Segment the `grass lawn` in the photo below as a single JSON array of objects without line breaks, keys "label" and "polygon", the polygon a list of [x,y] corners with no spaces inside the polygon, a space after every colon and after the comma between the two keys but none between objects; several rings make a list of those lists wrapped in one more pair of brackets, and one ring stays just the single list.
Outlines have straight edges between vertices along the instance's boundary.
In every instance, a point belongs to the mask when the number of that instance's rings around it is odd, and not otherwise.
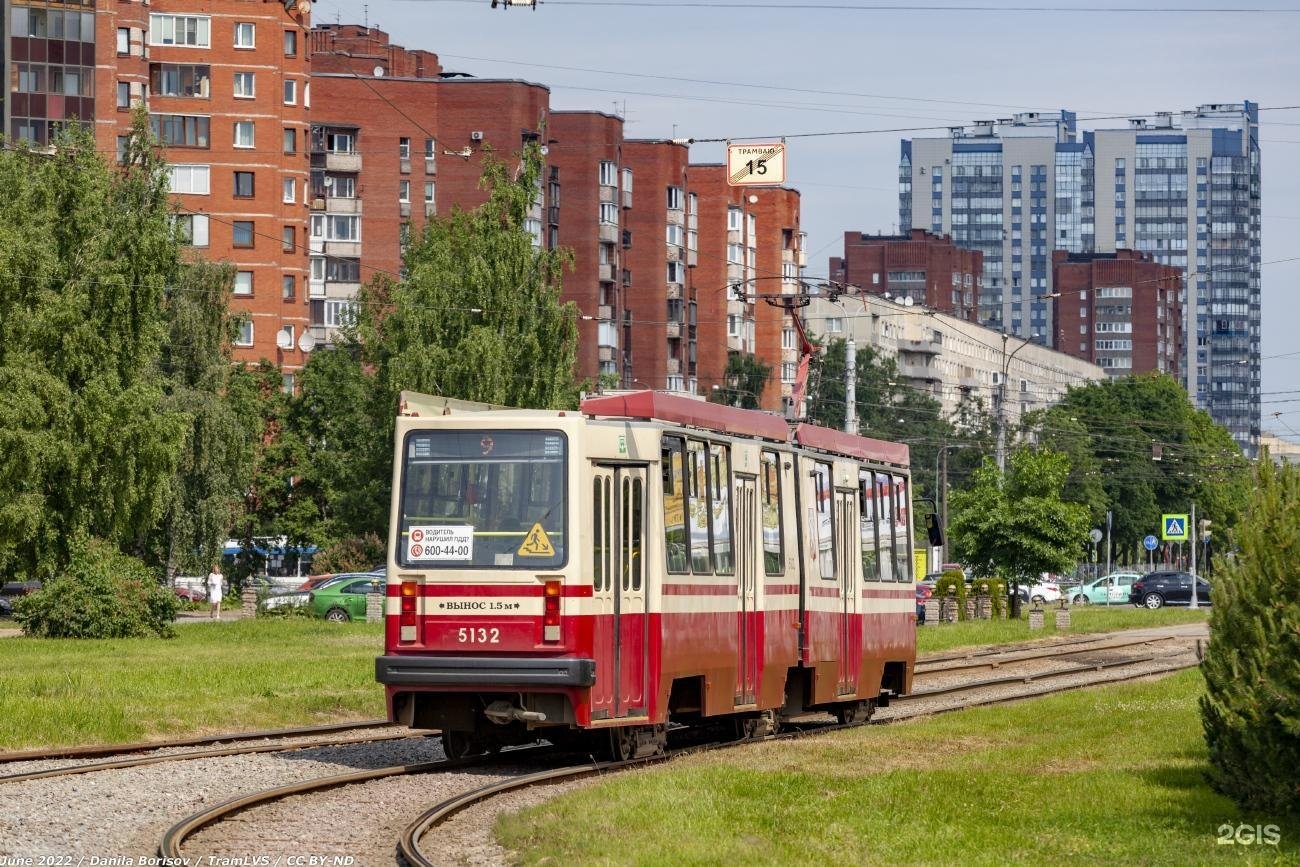
[{"label": "grass lawn", "polygon": [[[704,864],[1042,863],[1185,864],[1224,860],[1294,863],[1300,858],[1300,823],[1267,816],[1241,816],[1229,800],[1211,792],[1204,781],[1205,750],[1196,703],[1204,683],[1195,669],[1162,680],[1064,694],[1008,706],[980,709],[892,726],[867,727],[799,741],[764,744],[682,759],[660,768],[610,778],[497,821],[496,835],[523,863]],[[1281,845],[1222,845],[1215,842],[1221,825],[1243,823],[1279,826]]]},{"label": "grass lawn", "polygon": [[1020,620],[971,621],[920,627],[917,631],[917,653],[921,654],[971,646],[997,644],[1041,638],[1059,638],[1065,635],[1153,627],[1207,621],[1208,609],[1191,610],[1187,608],[1167,607],[1153,611],[1128,605],[1111,606],[1071,606],[1071,629],[1059,632],[1055,627],[1054,608],[1047,609],[1044,629],[1029,631],[1027,609]]},{"label": "grass lawn", "polygon": [[335,624],[318,621],[251,620],[178,625],[176,639],[63,640],[59,639],[0,638],[0,750],[52,745],[119,742],[379,717],[384,715],[382,688],[374,680],[374,658],[382,653],[382,624]]}]

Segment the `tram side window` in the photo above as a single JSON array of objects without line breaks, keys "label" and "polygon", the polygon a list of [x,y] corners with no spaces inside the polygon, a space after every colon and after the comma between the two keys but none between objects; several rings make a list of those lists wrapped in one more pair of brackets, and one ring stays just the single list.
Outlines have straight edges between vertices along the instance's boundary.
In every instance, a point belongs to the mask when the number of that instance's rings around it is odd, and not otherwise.
[{"label": "tram side window", "polygon": [[609,589],[611,580],[609,560],[611,553],[611,516],[612,506],[610,498],[610,478],[597,476],[593,481],[593,587],[596,592]]},{"label": "tram side window", "polygon": [[643,484],[641,478],[634,478],[632,482],[631,500],[632,504],[631,553],[631,589],[638,592],[641,588],[644,565],[643,548],[643,527],[644,521],[642,504],[644,499]]},{"label": "tram side window", "polygon": [[761,455],[762,469],[762,533],[765,574],[771,576],[784,574],[783,537],[783,516],[781,506],[781,488],[778,456],[775,452],[763,451]]},{"label": "tram side window", "polygon": [[880,581],[875,500],[871,473],[863,471],[859,475],[860,525],[860,546],[864,581]]},{"label": "tram side window", "polygon": [[876,524],[879,543],[879,560],[880,580],[889,581],[894,580],[895,572],[892,554],[893,542],[893,522],[892,499],[889,492],[891,481],[889,474],[875,473],[874,495],[876,502]]},{"label": "tram side window", "polygon": [[817,558],[820,565],[820,574],[823,579],[835,580],[836,574],[834,535],[833,506],[830,466],[824,463],[816,463],[813,470],[817,545]]},{"label": "tram side window", "polygon": [[894,507],[894,545],[895,579],[899,581],[909,581],[911,577],[911,559],[909,555],[909,540],[911,532],[908,502],[908,482],[903,476],[893,476],[891,490]]},{"label": "tram side window", "polygon": [[707,574],[711,573],[710,552],[710,514],[711,510],[707,454],[704,443],[696,440],[687,440],[687,473],[689,481],[688,499],[689,507],[687,511],[690,540],[690,554],[691,572],[698,574]]},{"label": "tram side window", "polygon": [[686,520],[686,479],[684,469],[684,444],[682,439],[675,437],[664,437],[661,452],[662,466],[666,562],[668,572],[680,574],[688,572]]},{"label": "tram side window", "polygon": [[732,528],[730,494],[730,447],[712,442],[709,446],[709,482],[711,490],[711,506],[709,513],[712,524],[713,554],[714,573],[721,575],[733,574]]}]

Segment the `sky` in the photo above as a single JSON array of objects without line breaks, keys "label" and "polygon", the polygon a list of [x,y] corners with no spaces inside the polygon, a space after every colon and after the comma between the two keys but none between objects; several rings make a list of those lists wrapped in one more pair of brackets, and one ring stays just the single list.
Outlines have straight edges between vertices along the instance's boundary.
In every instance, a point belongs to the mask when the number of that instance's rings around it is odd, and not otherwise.
[{"label": "sky", "polygon": [[[939,0],[910,3],[885,0],[639,0],[543,0],[537,8],[491,8],[491,0],[317,0],[313,12],[316,23],[368,23],[390,33],[393,43],[438,53],[444,69],[487,78],[518,78],[550,86],[552,110],[599,110],[622,115],[629,138],[735,139],[787,136],[787,184],[801,191],[801,222],[808,236],[808,279],[824,277],[846,231],[891,232],[898,228],[897,176],[900,138],[945,135],[947,127],[1029,111],[1076,110],[1080,129],[1124,126],[1124,120],[1087,121],[1090,116],[1148,116],[1158,111],[1181,112],[1205,103],[1255,101],[1263,108],[1300,105],[1300,0]],[[1300,373],[1300,239],[1300,108],[1261,111],[1262,195],[1262,419],[1264,429],[1300,442]],[[692,144],[691,162],[722,162],[725,144]],[[919,127],[935,130],[810,135]]]}]

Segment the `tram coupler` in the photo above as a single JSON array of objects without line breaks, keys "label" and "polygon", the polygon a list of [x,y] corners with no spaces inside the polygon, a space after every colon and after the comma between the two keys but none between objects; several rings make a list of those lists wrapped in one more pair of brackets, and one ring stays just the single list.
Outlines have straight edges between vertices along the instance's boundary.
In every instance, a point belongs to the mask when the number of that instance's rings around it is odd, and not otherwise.
[{"label": "tram coupler", "polygon": [[545,713],[537,711],[530,711],[510,705],[508,701],[494,701],[483,712],[486,717],[496,724],[505,725],[515,721],[530,722],[545,722],[547,718]]}]

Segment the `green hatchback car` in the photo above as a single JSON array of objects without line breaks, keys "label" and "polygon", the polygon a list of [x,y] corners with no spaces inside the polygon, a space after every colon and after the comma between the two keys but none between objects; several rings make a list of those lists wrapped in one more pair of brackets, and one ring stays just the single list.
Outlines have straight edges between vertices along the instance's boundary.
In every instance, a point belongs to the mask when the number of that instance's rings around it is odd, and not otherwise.
[{"label": "green hatchback car", "polygon": [[345,580],[337,580],[316,588],[308,594],[307,606],[312,611],[313,615],[332,622],[347,622],[351,620],[364,620],[366,615],[367,595],[373,593],[383,594],[385,590],[385,578],[374,575],[361,575]]},{"label": "green hatchback car", "polygon": [[1140,576],[1136,573],[1126,572],[1118,572],[1083,584],[1071,590],[1071,602],[1075,604],[1124,604],[1128,602],[1131,586]]}]

